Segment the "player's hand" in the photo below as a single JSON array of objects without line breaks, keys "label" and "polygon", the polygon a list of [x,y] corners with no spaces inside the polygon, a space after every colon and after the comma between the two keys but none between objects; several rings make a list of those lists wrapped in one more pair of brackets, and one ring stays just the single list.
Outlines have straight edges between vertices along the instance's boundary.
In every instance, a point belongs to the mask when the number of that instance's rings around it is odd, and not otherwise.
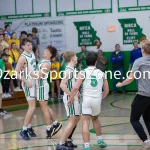
[{"label": "player's hand", "polygon": [[32,88],[32,83],[28,81],[27,82],[26,84],[28,88]]},{"label": "player's hand", "polygon": [[120,82],[119,81],[116,85],[116,87],[119,87],[117,88],[122,87],[122,83]]},{"label": "player's hand", "polygon": [[67,106],[70,106],[71,104],[71,100],[68,100],[67,102]]}]

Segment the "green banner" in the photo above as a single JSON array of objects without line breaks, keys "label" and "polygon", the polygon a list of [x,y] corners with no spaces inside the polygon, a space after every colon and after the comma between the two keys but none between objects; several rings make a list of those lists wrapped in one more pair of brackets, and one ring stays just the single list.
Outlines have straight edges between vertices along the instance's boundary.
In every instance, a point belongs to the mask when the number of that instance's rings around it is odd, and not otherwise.
[{"label": "green banner", "polygon": [[8,15],[4,16],[0,16],[0,20],[11,19],[16,19],[29,18],[33,18],[46,17],[50,17],[51,15],[51,13],[38,13],[36,14],[26,14],[14,15],[10,15],[6,16]]},{"label": "green banner", "polygon": [[74,22],[74,26],[75,25],[78,32],[78,46],[86,45],[87,46],[94,46],[94,41],[96,40],[100,40],[100,38],[95,34],[97,34],[97,30],[96,32],[92,26],[91,27],[91,22],[89,21],[83,21],[81,22]]},{"label": "green banner", "polygon": [[144,40],[146,39],[146,35],[142,33],[143,29],[140,27],[135,18],[128,18],[126,19],[118,19],[118,20],[120,23],[123,30],[123,44],[133,44],[134,41],[137,41],[139,43]]}]

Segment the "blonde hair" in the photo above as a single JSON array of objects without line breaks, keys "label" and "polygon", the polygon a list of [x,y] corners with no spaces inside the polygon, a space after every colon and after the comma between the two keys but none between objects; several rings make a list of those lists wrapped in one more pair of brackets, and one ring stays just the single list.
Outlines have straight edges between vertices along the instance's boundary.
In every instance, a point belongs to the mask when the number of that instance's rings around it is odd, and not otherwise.
[{"label": "blonde hair", "polygon": [[142,48],[146,54],[150,54],[150,41],[146,40],[145,40],[141,42]]},{"label": "blonde hair", "polygon": [[64,59],[68,62],[70,62],[72,58],[73,57],[77,54],[76,53],[72,51],[66,51],[63,56],[64,56]]}]

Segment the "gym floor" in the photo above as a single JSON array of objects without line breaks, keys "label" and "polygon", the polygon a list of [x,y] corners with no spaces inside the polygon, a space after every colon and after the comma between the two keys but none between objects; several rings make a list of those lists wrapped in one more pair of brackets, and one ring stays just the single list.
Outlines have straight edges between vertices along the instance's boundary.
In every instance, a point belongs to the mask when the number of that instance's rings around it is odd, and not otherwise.
[{"label": "gym floor", "polygon": [[[56,114],[59,121],[63,123],[63,128],[50,140],[45,138],[46,136],[45,132],[46,126],[43,124],[45,123],[44,118],[42,112],[39,107],[37,107],[34,116],[32,124],[37,135],[37,137],[33,138],[29,141],[25,141],[20,137],[19,132],[23,125],[24,117],[26,113],[27,109],[10,112],[4,116],[0,116],[0,150],[55,150],[55,146],[59,141],[61,135],[67,123],[67,119],[65,109],[63,103],[54,104],[50,105],[50,106]],[[135,95],[123,94],[113,94],[115,95],[110,95],[102,102],[102,106],[101,113],[99,117],[102,125],[102,135],[104,140],[108,145],[107,150],[142,150],[142,143],[138,136],[137,136],[130,123],[130,107],[132,102]],[[82,129],[80,121],[79,123],[73,137],[74,143],[78,145],[78,148],[74,150],[81,150],[83,146],[82,133],[81,135]],[[90,136],[91,140],[92,150],[96,150],[100,149],[96,146],[97,140],[96,136],[93,130],[92,123],[90,129]]]}]

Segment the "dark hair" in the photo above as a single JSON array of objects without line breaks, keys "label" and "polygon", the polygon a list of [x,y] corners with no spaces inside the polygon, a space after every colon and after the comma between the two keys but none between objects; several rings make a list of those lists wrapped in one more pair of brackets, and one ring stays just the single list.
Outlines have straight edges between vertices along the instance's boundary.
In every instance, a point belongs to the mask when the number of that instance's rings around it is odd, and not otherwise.
[{"label": "dark hair", "polygon": [[86,60],[87,66],[94,66],[97,60],[97,53],[93,52],[88,52],[87,57],[86,55]]},{"label": "dark hair", "polygon": [[38,33],[38,29],[35,27],[33,27],[32,30],[33,33]]},{"label": "dark hair", "polygon": [[21,36],[23,34],[27,35],[27,32],[25,31],[21,31]]},{"label": "dark hair", "polygon": [[3,28],[0,28],[0,30],[4,31]]},{"label": "dark hair", "polygon": [[57,49],[54,47],[50,45],[48,46],[47,47],[47,48],[50,52],[52,54],[51,58],[52,58],[56,57],[57,53]]},{"label": "dark hair", "polygon": [[4,34],[0,34],[0,36],[3,36],[4,38]]},{"label": "dark hair", "polygon": [[80,47],[84,46],[86,49],[86,45],[83,45]]},{"label": "dark hair", "polygon": [[11,49],[14,44],[16,45],[16,43],[14,42],[11,43]]},{"label": "dark hair", "polygon": [[116,44],[115,47],[116,48],[118,46],[120,46],[120,44]]},{"label": "dark hair", "polygon": [[11,36],[11,40],[14,33],[15,35],[16,33],[16,32],[12,32]]},{"label": "dark hair", "polygon": [[27,37],[31,36],[32,38],[32,34],[27,34]]},{"label": "dark hair", "polygon": [[10,26],[8,23],[6,26],[5,24],[5,30],[7,27],[11,27]]},{"label": "dark hair", "polygon": [[30,39],[24,38],[21,43],[22,47],[23,46],[27,43],[31,43],[31,41],[29,40]]},{"label": "dark hair", "polygon": [[4,54],[7,49],[9,50],[9,48],[4,48],[6,49],[3,49]]}]

